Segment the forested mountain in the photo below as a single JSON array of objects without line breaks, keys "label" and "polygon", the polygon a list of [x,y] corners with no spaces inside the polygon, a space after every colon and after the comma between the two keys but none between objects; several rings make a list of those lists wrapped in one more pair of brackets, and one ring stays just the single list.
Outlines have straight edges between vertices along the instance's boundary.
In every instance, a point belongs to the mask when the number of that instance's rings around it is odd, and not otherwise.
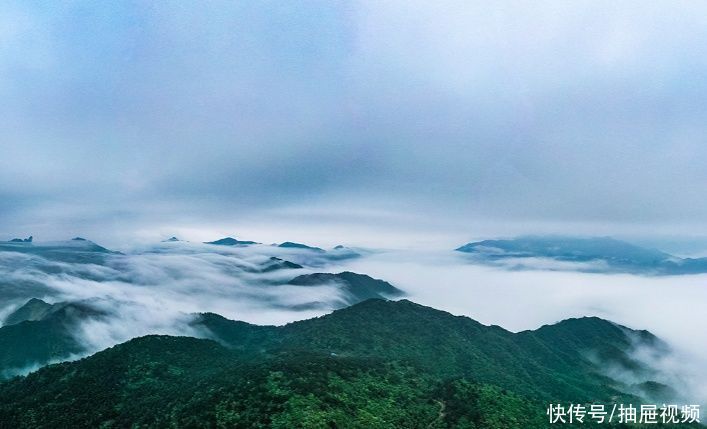
[{"label": "forested mountain", "polygon": [[[102,305],[97,306],[95,302],[87,301],[48,303],[36,298],[32,298],[5,318],[0,326],[0,380],[36,368],[92,351],[81,345],[78,332],[81,323],[104,316],[104,311],[97,308],[109,306],[115,302],[108,299],[102,299]],[[290,309],[309,308],[339,308],[358,303],[370,298],[380,298],[400,296],[403,292],[386,282],[365,275],[347,272],[337,274],[319,273],[297,276],[287,284],[304,288],[324,286],[330,286],[336,290],[336,294],[331,303],[321,302],[314,302],[304,305],[289,305]],[[300,265],[272,256],[265,264],[257,267],[256,273],[264,273],[302,269]]]},{"label": "forested mountain", "polygon": [[337,274],[329,273],[317,273],[302,275],[296,277],[289,281],[290,285],[308,286],[336,285],[341,294],[341,298],[347,306],[369,299],[376,298],[388,298],[397,297],[403,295],[402,291],[384,280],[376,279],[364,274],[359,274],[351,272],[342,272]]},{"label": "forested mountain", "polygon": [[0,328],[0,380],[25,371],[29,369],[41,367],[52,361],[65,360],[75,355],[85,353],[85,348],[78,339],[76,331],[79,323],[91,318],[97,318],[103,316],[102,312],[86,303],[79,302],[73,303],[58,303],[51,305],[37,299],[33,299],[10,315],[6,320],[6,325]]},{"label": "forested mountain", "polygon": [[[135,339],[76,362],[51,365],[32,374],[0,384],[0,428],[43,427],[353,427],[503,428],[547,428],[545,409],[548,402],[632,402],[666,400],[674,398],[641,398],[637,384],[650,381],[654,371],[633,357],[635,345],[654,348],[657,353],[668,353],[667,347],[650,333],[632,330],[597,318],[572,319],[532,331],[515,333],[405,301],[370,300],[319,318],[292,323],[281,327],[252,325],[211,314],[197,315],[193,324],[217,341],[184,337],[149,336]],[[636,383],[621,382],[603,374],[603,365],[621,365]]]}]

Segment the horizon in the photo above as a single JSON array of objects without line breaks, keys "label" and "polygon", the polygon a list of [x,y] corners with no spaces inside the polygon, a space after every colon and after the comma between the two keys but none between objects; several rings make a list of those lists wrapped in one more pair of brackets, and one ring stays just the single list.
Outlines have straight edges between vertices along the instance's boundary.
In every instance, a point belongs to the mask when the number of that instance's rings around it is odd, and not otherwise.
[{"label": "horizon", "polygon": [[111,234],[103,236],[66,235],[58,232],[47,238],[31,234],[23,235],[0,234],[0,242],[8,242],[14,239],[25,239],[31,236],[35,244],[70,241],[76,238],[81,238],[109,248],[120,250],[130,250],[136,247],[159,243],[175,237],[181,242],[203,244],[225,238],[235,238],[239,240],[251,240],[260,245],[274,245],[288,241],[328,249],[339,245],[374,250],[407,250],[424,249],[438,251],[452,251],[465,244],[487,240],[512,240],[522,238],[559,238],[582,239],[607,238],[616,240],[636,246],[663,251],[682,258],[697,257],[707,257],[707,237],[664,235],[636,235],[628,234],[616,235],[606,234],[602,235],[553,233],[528,233],[497,235],[482,234],[475,236],[458,237],[452,233],[435,235],[424,234],[414,235],[394,234],[392,241],[388,235],[383,238],[375,237],[371,240],[366,237],[362,239],[360,232],[347,236],[355,239],[348,241],[344,239],[347,235],[333,237],[329,234],[312,234],[301,231],[294,235],[300,239],[295,239],[286,229],[280,230],[265,229],[261,230],[254,230],[254,234],[262,233],[263,239],[255,235],[226,233],[218,234],[220,230],[184,229],[185,234],[162,233],[152,232],[128,238],[123,237],[117,238]]}]

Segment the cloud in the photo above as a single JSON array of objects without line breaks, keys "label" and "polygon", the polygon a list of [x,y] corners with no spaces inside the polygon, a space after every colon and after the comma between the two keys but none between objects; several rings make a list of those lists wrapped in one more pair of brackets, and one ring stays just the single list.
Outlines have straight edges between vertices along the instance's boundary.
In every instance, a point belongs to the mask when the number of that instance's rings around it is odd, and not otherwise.
[{"label": "cloud", "polygon": [[[704,108],[707,31],[699,20],[706,8],[699,3],[582,2],[498,3],[354,2],[312,2],[296,6],[275,2],[225,2],[166,4],[63,2],[46,5],[18,1],[5,6],[0,62],[1,125],[6,135],[0,167],[0,219],[8,236],[26,231],[48,239],[60,239],[57,231],[71,231],[115,244],[157,228],[204,229],[206,224],[249,232],[269,224],[294,223],[322,235],[333,228],[353,240],[352,228],[368,228],[368,238],[399,230],[385,238],[398,245],[413,233],[452,230],[458,234],[493,225],[543,225],[558,232],[570,232],[579,222],[587,229],[690,232],[690,227],[702,225],[707,206],[702,204]],[[355,207],[357,215],[331,222],[327,214],[342,207]],[[363,214],[376,211],[375,222]]]},{"label": "cloud", "polygon": [[47,365],[54,364],[62,362],[74,361],[85,357],[84,355],[72,354],[59,359],[53,359],[48,362],[42,363],[37,362],[31,363],[22,367],[14,368],[6,368],[0,371],[0,379],[8,379],[17,376],[23,376],[35,371]]},{"label": "cloud", "polygon": [[516,332],[531,329],[572,317],[597,316],[634,329],[648,330],[670,345],[673,352],[658,359],[638,349],[636,357],[664,374],[659,381],[683,384],[691,400],[707,404],[707,392],[703,387],[707,381],[707,333],[695,327],[707,325],[703,304],[707,298],[706,275],[652,277],[624,274],[608,274],[542,270],[541,266],[532,271],[515,271],[502,268],[471,264],[465,257],[454,252],[407,251],[403,252],[391,251],[348,262],[345,268],[385,279],[406,292],[408,299],[418,303],[472,318],[487,325],[495,324]]},{"label": "cloud", "polygon": [[[214,246],[197,243],[174,242],[126,249],[123,254],[109,254],[101,264],[72,262],[46,251],[51,246],[35,243],[38,253],[31,255],[0,251],[0,275],[4,280],[0,293],[0,314],[6,314],[30,297],[40,297],[51,302],[82,301],[99,311],[100,316],[85,319],[74,333],[90,353],[136,337],[149,334],[187,335],[201,337],[206,334],[190,325],[193,312],[213,312],[229,318],[259,324],[281,324],[322,315],[341,305],[343,292],[335,285],[297,287],[284,283],[302,273],[353,271],[384,279],[403,291],[410,300],[459,315],[466,315],[485,324],[495,324],[514,331],[533,329],[571,317],[598,316],[635,329],[647,329],[669,344],[673,352],[658,356],[645,349],[637,349],[634,357],[661,371],[651,378],[687,391],[689,400],[707,403],[707,392],[701,387],[706,382],[707,335],[693,328],[707,324],[701,305],[707,297],[704,285],[707,275],[653,277],[624,274],[579,273],[561,270],[546,261],[527,259],[524,264],[538,263],[530,271],[471,264],[465,255],[453,251],[383,250],[365,252],[362,258],[325,261],[320,253],[262,245],[243,247]],[[259,269],[272,256],[301,263],[309,268],[261,273]],[[33,289],[23,289],[22,284],[38,285]]]},{"label": "cloud", "polygon": [[[64,247],[57,249],[56,244],[33,243],[31,255],[6,250],[0,252],[0,315],[7,315],[30,298],[40,298],[51,302],[82,302],[97,312],[95,317],[84,318],[74,333],[90,354],[138,336],[158,334],[204,336],[190,325],[193,313],[212,312],[233,319],[260,324],[280,324],[321,315],[341,306],[345,299],[344,292],[338,285],[296,286],[285,284],[295,276],[325,269],[336,269],[337,261],[327,263],[326,256],[298,249],[285,249],[264,245],[237,248],[182,242],[137,247],[124,253],[97,254],[103,259],[74,256]],[[303,263],[311,268],[281,270],[261,272],[272,256]]]}]

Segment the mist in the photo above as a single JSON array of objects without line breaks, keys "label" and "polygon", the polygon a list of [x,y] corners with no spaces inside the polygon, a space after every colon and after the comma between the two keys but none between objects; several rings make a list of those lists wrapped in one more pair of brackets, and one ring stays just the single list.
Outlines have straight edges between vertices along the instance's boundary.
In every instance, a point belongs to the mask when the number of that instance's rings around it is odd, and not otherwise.
[{"label": "mist", "polygon": [[[702,327],[707,326],[705,306],[707,299],[707,275],[690,275],[657,277],[626,274],[587,273],[567,271],[568,263],[554,264],[547,260],[537,262],[536,269],[518,270],[470,264],[466,255],[451,252],[389,251],[347,263],[346,268],[386,279],[407,293],[410,300],[455,314],[467,316],[487,325],[497,325],[514,332],[537,329],[541,326],[574,317],[595,316],[638,330],[648,330],[667,343],[673,352],[659,358],[640,350],[636,352],[636,358],[661,371],[661,380],[667,384],[680,384],[688,393],[688,400],[703,404],[707,403],[707,333]],[[533,261],[525,260],[527,266]]]},{"label": "mist", "polygon": [[[336,266],[326,257],[306,250],[285,249],[264,245],[237,248],[182,242],[136,247],[131,252],[99,254],[101,261],[81,262],[56,261],[52,253],[45,251],[32,255],[0,251],[0,274],[4,278],[0,288],[0,315],[7,315],[31,298],[40,298],[50,303],[80,302],[89,306],[100,315],[80,321],[80,328],[75,334],[89,354],[139,336],[156,334],[205,336],[190,325],[195,313],[212,312],[233,319],[259,324],[280,324],[321,315],[343,305],[345,298],[337,285],[299,286],[286,284],[294,277],[323,269],[323,265]],[[262,272],[272,256],[305,264],[310,268],[290,269]],[[41,242],[32,247],[43,249]]]},{"label": "mist", "polygon": [[[344,306],[345,298],[336,284],[304,287],[286,284],[294,277],[305,273],[354,271],[387,281],[403,291],[405,298],[423,305],[470,317],[486,325],[498,325],[511,331],[531,330],[572,317],[597,316],[637,330],[648,330],[670,345],[671,353],[656,355],[651,350],[637,349],[634,357],[659,371],[653,379],[678,387],[689,395],[686,400],[707,403],[707,333],[694,327],[707,325],[703,302],[707,302],[707,275],[658,276],[577,271],[587,269],[587,263],[559,262],[544,258],[524,258],[521,270],[512,262],[494,266],[473,264],[466,254],[450,250],[356,249],[360,257],[342,258],[333,251],[321,252],[264,245],[229,247],[179,241],[125,246],[122,252],[101,254],[103,259],[74,262],[45,251],[55,244],[36,243],[37,254],[0,251],[0,275],[4,276],[0,289],[0,315],[4,317],[30,298],[40,298],[50,302],[83,302],[98,312],[98,316],[85,318],[73,334],[85,347],[86,355],[142,335],[157,334],[209,337],[210,333],[192,325],[195,313],[212,312],[228,318],[263,325],[279,325],[323,315]],[[272,256],[303,265],[302,269],[286,269],[262,272]],[[10,370],[13,375],[36,370],[36,364]],[[618,380],[617,369],[606,367],[606,372]],[[604,266],[597,262],[591,268],[599,270]]]}]

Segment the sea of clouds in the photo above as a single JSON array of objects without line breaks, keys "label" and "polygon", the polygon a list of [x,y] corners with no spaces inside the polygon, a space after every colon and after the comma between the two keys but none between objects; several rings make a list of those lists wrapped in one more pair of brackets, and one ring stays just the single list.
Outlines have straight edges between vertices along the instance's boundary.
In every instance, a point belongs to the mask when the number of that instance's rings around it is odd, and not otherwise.
[{"label": "sea of clouds", "polygon": [[[678,384],[702,404],[707,402],[707,329],[707,313],[703,311],[707,296],[707,275],[671,276],[644,276],[627,274],[575,272],[571,264],[544,259],[524,261],[525,270],[470,264],[465,255],[450,251],[387,250],[366,252],[360,258],[338,259],[324,253],[262,245],[243,247],[216,246],[198,243],[174,242],[134,248],[105,255],[100,263],[66,262],[41,254],[25,254],[7,251],[0,252],[0,320],[31,298],[41,298],[48,302],[84,301],[100,311],[104,316],[85,320],[75,334],[86,346],[88,354],[142,335],[161,334],[204,336],[190,324],[194,313],[211,312],[233,319],[259,324],[281,324],[322,315],[342,306],[342,292],[335,284],[303,287],[286,284],[293,277],[305,273],[353,271],[388,281],[405,292],[407,299],[455,314],[468,316],[485,324],[495,324],[516,332],[558,322],[569,317],[597,316],[634,329],[647,329],[671,345],[672,353],[660,357],[637,349],[636,357],[663,371],[662,381]],[[302,264],[304,269],[260,272],[271,256]]]}]

